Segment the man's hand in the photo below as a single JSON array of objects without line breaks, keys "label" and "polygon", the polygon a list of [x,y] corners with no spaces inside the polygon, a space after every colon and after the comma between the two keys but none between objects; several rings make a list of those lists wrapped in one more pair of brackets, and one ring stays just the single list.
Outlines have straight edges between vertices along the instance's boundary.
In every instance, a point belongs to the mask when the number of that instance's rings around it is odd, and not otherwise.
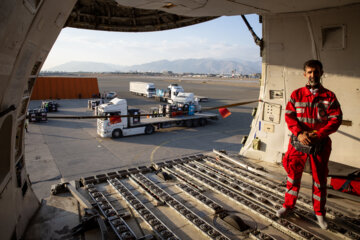
[{"label": "man's hand", "polygon": [[310,139],[312,144],[315,144],[319,142],[320,140],[317,134],[316,135],[316,131],[312,131],[314,132],[310,132],[308,135],[308,136]]},{"label": "man's hand", "polygon": [[300,142],[304,145],[309,145],[313,142],[312,141],[309,135],[309,132],[303,131],[305,132],[300,133],[297,137]]}]

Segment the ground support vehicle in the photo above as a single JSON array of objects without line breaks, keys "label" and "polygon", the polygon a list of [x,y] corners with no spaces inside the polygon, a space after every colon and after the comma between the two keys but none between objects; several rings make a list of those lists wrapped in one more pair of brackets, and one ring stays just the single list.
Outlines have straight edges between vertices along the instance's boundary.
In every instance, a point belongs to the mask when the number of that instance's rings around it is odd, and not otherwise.
[{"label": "ground support vehicle", "polygon": [[[171,103],[172,101],[169,97],[168,92],[166,92],[166,90],[161,89],[157,89],[156,94],[154,97],[154,99],[160,102],[167,102]],[[203,96],[199,96],[195,95],[194,97],[196,101],[201,102],[207,102],[208,100],[208,98]]]},{"label": "ground support vehicle", "polygon": [[192,99],[191,101],[203,102],[208,101],[208,98],[203,96],[197,96],[192,93],[186,93],[183,88],[183,87],[177,84],[170,84],[167,89],[157,89],[156,91],[156,95],[153,97],[158,101],[171,103],[176,102],[180,102],[176,100],[177,97],[182,96],[182,97],[186,96],[188,98],[191,94]]},{"label": "ground support vehicle", "polygon": [[167,102],[169,93],[166,90],[162,89],[156,89],[156,95],[154,97],[155,100],[162,102]]},{"label": "ground support vehicle", "polygon": [[58,106],[59,106],[57,102],[53,101],[42,101],[42,103],[41,108],[45,110],[47,112],[57,112],[58,110]]},{"label": "ground support vehicle", "polygon": [[106,99],[112,99],[116,97],[117,97],[117,93],[115,92],[108,92],[110,93],[106,93],[105,96]]},{"label": "ground support vehicle", "polygon": [[172,107],[167,104],[167,107],[161,106],[159,113],[160,117],[151,117],[153,118],[140,117],[140,109],[128,109],[127,103],[125,99],[121,99],[115,98],[108,103],[100,105],[97,109],[99,116],[108,116],[108,118],[99,118],[97,121],[97,134],[103,137],[109,137],[118,138],[124,136],[143,134],[152,134],[156,129],[179,126],[194,127],[206,125],[208,120],[212,119],[216,120],[218,118],[217,114],[209,113],[195,113],[194,110],[188,111],[183,111],[183,108],[176,110],[174,106]]},{"label": "ground support vehicle", "polygon": [[149,98],[153,97],[156,93],[156,89],[154,83],[142,82],[130,82],[129,85],[129,91],[137,95],[145,96]]},{"label": "ground support vehicle", "polygon": [[184,106],[187,105],[193,105],[195,108],[196,113],[201,111],[201,106],[198,101],[195,97],[193,93],[190,93],[180,92],[170,100],[168,101],[169,103],[179,105],[179,104]]},{"label": "ground support vehicle", "polygon": [[88,100],[88,109],[94,110],[96,107],[100,105],[105,103],[104,99],[100,98],[102,99],[92,99]]},{"label": "ground support vehicle", "polygon": [[157,89],[156,92],[155,99],[162,102],[167,102],[171,103],[173,98],[177,96],[179,93],[183,93],[184,91],[184,90],[181,85],[180,87],[178,84],[170,84],[167,89]]},{"label": "ground support vehicle", "polygon": [[28,117],[29,122],[42,122],[47,121],[47,113],[44,108],[38,108],[36,109],[32,109],[28,110],[27,115],[27,119]]}]

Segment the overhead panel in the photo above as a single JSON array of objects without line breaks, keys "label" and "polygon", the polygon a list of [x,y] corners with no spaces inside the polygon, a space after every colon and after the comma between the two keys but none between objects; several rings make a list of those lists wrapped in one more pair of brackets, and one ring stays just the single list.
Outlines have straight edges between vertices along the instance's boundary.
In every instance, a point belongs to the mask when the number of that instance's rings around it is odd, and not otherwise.
[{"label": "overhead panel", "polygon": [[156,9],[165,11],[169,13],[184,16],[195,17],[208,16],[237,15],[242,14],[261,13],[268,12],[267,10],[257,6],[262,4],[247,3],[246,1],[241,1],[229,0],[225,1],[211,0],[179,0],[167,1],[159,0],[137,1],[136,2],[127,0],[117,0],[115,1],[121,5],[151,10],[156,10]]},{"label": "overhead panel", "polygon": [[[290,13],[308,11],[341,6],[357,3],[357,0],[329,1],[325,0],[313,1],[308,0],[302,1],[297,1],[277,0],[266,1],[262,0],[257,1],[235,0],[174,0],[170,1],[158,0],[141,0],[137,1],[125,0],[78,0],[64,27],[69,27],[98,30],[128,32],[141,32],[165,30],[183,27],[208,21],[220,16],[231,16],[243,14],[257,14],[261,15],[281,13]],[[35,0],[26,0],[32,2],[38,2]]]},{"label": "overhead panel", "polygon": [[[167,8],[163,8],[168,2],[157,3],[150,8],[146,8],[147,4],[154,4],[150,1],[124,1],[104,0],[79,0],[67,20],[65,27],[69,27],[109,31],[130,32],[141,32],[165,30],[183,27],[196,24],[216,18],[218,16],[191,17],[183,16],[166,12]],[[160,7],[152,9],[155,5]],[[170,7],[173,5],[167,5]]]},{"label": "overhead panel", "polygon": [[359,1],[353,0],[332,1],[322,0],[313,1],[309,0],[299,1],[277,0],[258,0],[254,1],[246,0],[181,0],[142,0],[138,1],[124,0],[116,0],[117,3],[124,6],[153,10],[163,10],[169,13],[185,16],[199,17],[204,16],[215,16],[249,14],[261,14],[291,13],[309,11],[335,7],[344,6],[355,3]]}]

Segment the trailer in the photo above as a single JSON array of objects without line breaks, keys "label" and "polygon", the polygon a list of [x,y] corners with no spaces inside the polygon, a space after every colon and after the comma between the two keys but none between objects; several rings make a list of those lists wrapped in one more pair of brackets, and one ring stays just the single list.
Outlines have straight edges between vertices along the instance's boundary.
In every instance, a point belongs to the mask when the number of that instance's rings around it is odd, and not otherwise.
[{"label": "trailer", "polygon": [[195,99],[199,102],[208,102],[209,101],[208,97],[203,96],[195,95]]},{"label": "trailer", "polygon": [[153,97],[156,93],[156,89],[154,83],[142,82],[129,82],[129,91],[134,94],[148,97],[149,98]]},{"label": "trailer", "polygon": [[184,105],[160,105],[157,114],[153,114],[157,117],[148,118],[140,116],[140,109],[128,109],[127,103],[126,99],[115,98],[108,103],[100,105],[98,108],[98,114],[108,118],[99,118],[97,121],[97,134],[102,137],[107,137],[118,138],[123,136],[127,136],[143,134],[152,134],[157,129],[181,126],[192,127],[203,126],[207,124],[208,120],[217,120],[219,115],[211,113],[196,113],[193,105],[188,106]]}]

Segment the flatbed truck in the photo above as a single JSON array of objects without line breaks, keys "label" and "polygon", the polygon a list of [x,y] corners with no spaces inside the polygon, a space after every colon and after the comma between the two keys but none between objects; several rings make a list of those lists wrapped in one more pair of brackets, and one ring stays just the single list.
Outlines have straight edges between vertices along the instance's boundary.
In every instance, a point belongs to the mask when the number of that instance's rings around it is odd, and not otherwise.
[{"label": "flatbed truck", "polygon": [[193,113],[189,114],[183,113],[174,115],[169,113],[164,116],[148,118],[140,116],[140,109],[128,109],[127,103],[126,99],[115,98],[108,103],[100,105],[98,108],[98,115],[103,116],[108,116],[108,118],[99,118],[97,121],[97,134],[102,137],[107,137],[118,138],[123,136],[127,136],[143,134],[152,134],[157,129],[180,126],[192,127],[203,126],[207,124],[208,120],[217,120],[219,115],[211,113]]}]

